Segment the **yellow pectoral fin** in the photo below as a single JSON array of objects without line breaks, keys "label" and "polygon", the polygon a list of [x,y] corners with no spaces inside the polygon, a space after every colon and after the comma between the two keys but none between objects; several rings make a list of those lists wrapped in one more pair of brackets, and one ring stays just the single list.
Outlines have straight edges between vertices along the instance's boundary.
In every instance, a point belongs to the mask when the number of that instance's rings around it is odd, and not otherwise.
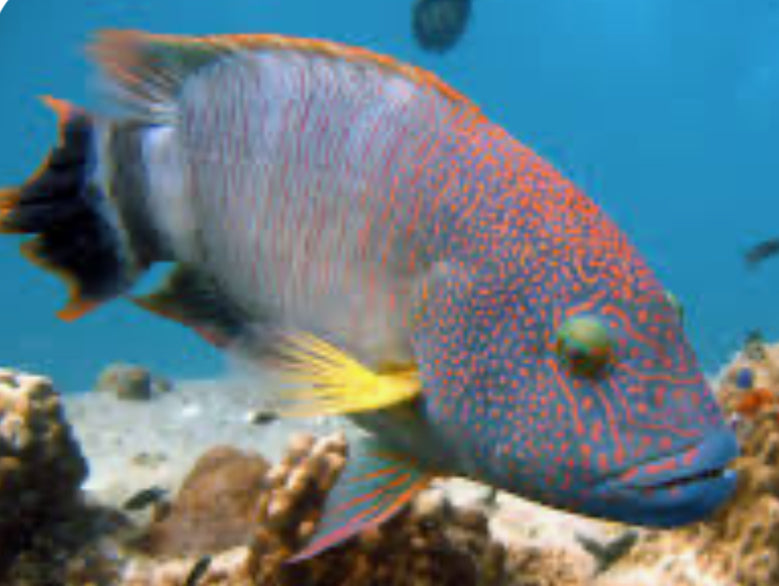
[{"label": "yellow pectoral fin", "polygon": [[416,368],[393,369],[385,373],[374,371],[330,344],[310,334],[286,335],[279,349],[282,357],[280,369],[285,379],[291,383],[291,387],[281,392],[278,414],[286,417],[345,414],[383,409],[414,399],[421,392],[421,385]]}]

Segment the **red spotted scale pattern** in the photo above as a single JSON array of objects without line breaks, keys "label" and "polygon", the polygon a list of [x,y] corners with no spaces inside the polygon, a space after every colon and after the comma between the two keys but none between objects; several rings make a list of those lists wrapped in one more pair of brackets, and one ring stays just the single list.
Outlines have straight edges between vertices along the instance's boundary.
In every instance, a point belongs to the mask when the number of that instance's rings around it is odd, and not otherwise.
[{"label": "red spotted scale pattern", "polygon": [[[276,49],[249,51],[218,61],[186,82],[180,97],[177,129],[198,224],[197,255],[244,307],[289,326],[321,334],[370,362],[416,360],[422,374],[426,415],[451,445],[452,454],[472,467],[467,473],[554,503],[586,497],[586,487],[631,465],[690,447],[721,419],[661,285],[622,234],[596,205],[549,165],[479,113],[472,105],[399,73],[362,62],[303,51]],[[555,354],[556,331],[565,320],[580,314],[596,315],[607,327],[614,341],[614,362],[607,374],[595,380],[575,378]]]}]

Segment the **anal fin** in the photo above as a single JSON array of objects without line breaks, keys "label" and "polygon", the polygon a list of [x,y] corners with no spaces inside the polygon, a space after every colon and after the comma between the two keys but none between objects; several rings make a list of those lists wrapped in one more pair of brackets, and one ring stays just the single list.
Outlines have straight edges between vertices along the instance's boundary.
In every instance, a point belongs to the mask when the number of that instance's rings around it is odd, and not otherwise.
[{"label": "anal fin", "polygon": [[375,439],[366,439],[356,445],[342,474],[327,498],[321,520],[311,541],[288,561],[292,563],[305,560],[346,541],[366,529],[380,525],[401,511],[415,496],[429,485],[433,475],[425,471],[409,457],[389,451]]}]

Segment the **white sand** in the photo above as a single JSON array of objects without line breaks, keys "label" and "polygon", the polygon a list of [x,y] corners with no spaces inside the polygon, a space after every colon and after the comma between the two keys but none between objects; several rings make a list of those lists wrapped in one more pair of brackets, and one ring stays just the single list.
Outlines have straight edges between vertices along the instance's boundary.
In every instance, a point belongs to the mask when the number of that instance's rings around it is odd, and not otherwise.
[{"label": "white sand", "polygon": [[107,393],[92,392],[64,397],[65,410],[89,464],[90,473],[85,486],[86,491],[102,502],[117,505],[139,490],[155,486],[173,490],[177,488],[198,457],[213,446],[226,445],[260,453],[269,460],[277,460],[284,451],[290,437],[297,431],[324,434],[343,428],[354,430],[346,420],[335,418],[302,419],[277,421],[264,425],[251,424],[249,415],[262,405],[263,384],[271,384],[271,380],[255,382],[252,386],[241,380],[180,381],[172,391],[147,401],[120,400]]},{"label": "white sand", "polygon": [[[64,398],[66,412],[88,460],[90,473],[84,489],[101,503],[119,506],[130,496],[143,489],[156,486],[175,492],[197,458],[211,447],[225,445],[260,453],[269,460],[276,461],[283,454],[292,433],[307,432],[321,435],[343,429],[352,437],[356,428],[345,419],[333,417],[277,421],[262,426],[248,422],[249,414],[262,406],[263,385],[273,385],[273,380],[260,378],[248,383],[245,379],[177,382],[175,390],[147,401],[120,400],[110,394],[93,392]],[[491,519],[493,534],[502,541],[565,549],[576,552],[585,564],[592,562],[575,540],[576,533],[603,539],[618,530],[615,526],[556,511],[501,493]],[[483,485],[459,479],[443,479],[436,482],[456,504],[465,506],[482,502],[489,489]]]}]

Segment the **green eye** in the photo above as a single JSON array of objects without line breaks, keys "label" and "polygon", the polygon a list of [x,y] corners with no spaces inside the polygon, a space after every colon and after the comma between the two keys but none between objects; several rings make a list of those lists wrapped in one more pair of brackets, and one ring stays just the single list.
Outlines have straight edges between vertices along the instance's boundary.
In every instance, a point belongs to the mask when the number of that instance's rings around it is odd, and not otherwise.
[{"label": "green eye", "polygon": [[611,361],[613,353],[613,342],[609,331],[600,320],[593,316],[576,316],[569,319],[562,324],[557,333],[556,351],[561,359],[575,375],[590,378],[594,378],[600,375]]},{"label": "green eye", "polygon": [[684,310],[682,305],[678,298],[670,291],[666,291],[665,296],[668,302],[676,312],[679,322],[682,324],[684,316]]}]

